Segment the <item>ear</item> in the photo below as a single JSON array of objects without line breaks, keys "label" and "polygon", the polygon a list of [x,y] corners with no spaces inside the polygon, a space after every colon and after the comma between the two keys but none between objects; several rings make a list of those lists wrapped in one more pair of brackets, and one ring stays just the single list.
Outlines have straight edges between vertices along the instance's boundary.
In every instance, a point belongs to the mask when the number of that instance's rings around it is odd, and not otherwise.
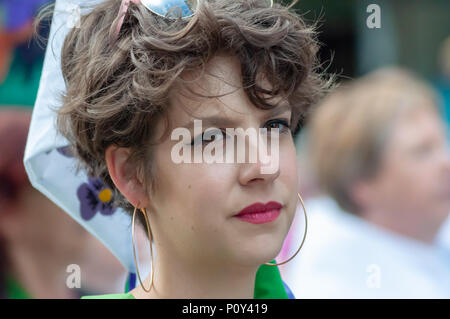
[{"label": "ear", "polygon": [[147,207],[149,203],[148,194],[146,194],[142,178],[139,177],[137,166],[131,164],[129,160],[130,156],[130,149],[119,147],[115,145],[110,145],[105,152],[105,157],[109,173],[113,182],[117,188],[128,201],[134,206],[138,208]]}]

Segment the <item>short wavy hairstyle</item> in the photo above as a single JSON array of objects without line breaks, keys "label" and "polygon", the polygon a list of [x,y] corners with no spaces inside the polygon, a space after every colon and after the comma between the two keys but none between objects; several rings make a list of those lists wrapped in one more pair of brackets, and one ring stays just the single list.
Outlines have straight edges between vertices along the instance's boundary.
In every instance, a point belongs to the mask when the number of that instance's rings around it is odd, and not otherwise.
[{"label": "short wavy hairstyle", "polygon": [[[81,17],[79,28],[73,28],[66,37],[62,49],[61,65],[66,88],[57,116],[58,129],[69,141],[81,167],[87,171],[88,175],[98,177],[113,191],[114,205],[130,213],[135,209],[116,188],[108,172],[105,157],[106,148],[112,144],[130,149],[130,162],[136,166],[146,185],[154,189],[157,177],[152,164],[153,144],[149,143],[153,136],[155,124],[167,115],[170,93],[175,84],[183,83],[181,75],[187,71],[202,70],[211,58],[222,52],[239,59],[242,76],[242,87],[255,107],[266,110],[275,106],[270,103],[270,97],[283,95],[290,104],[292,111],[292,134],[296,134],[307,117],[309,108],[320,98],[329,81],[323,78],[316,55],[319,47],[314,26],[309,26],[289,8],[279,4],[269,6],[266,1],[222,0],[201,1],[192,18],[169,20],[154,14],[143,6],[131,3],[116,41],[111,41],[119,19],[117,15],[121,1],[106,0]],[[270,82],[270,89],[264,88],[257,81],[262,76]]]}]

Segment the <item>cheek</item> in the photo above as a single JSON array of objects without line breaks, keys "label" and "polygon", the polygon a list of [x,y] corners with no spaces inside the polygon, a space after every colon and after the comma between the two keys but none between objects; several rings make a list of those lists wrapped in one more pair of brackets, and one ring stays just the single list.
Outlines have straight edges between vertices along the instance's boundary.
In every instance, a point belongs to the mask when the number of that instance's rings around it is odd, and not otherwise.
[{"label": "cheek", "polygon": [[[176,221],[179,227],[178,233],[172,235],[177,237],[180,246],[189,243],[189,249],[187,250],[206,255],[212,255],[220,246],[220,242],[225,242],[224,235],[226,222],[228,217],[229,211],[228,203],[230,198],[230,181],[234,180],[230,177],[231,171],[231,165],[221,164],[190,164],[177,170],[184,176],[178,184],[173,186],[172,192],[180,193],[180,197],[177,201],[173,210],[176,215]],[[218,240],[210,240],[214,238]]]},{"label": "cheek", "polygon": [[423,211],[430,212],[443,203],[442,191],[443,187],[442,171],[440,171],[438,163],[429,162],[425,163],[420,163],[420,165],[416,165],[415,171],[411,172],[409,182],[410,184],[408,188],[409,192],[408,197],[404,200],[412,202],[410,203]]},{"label": "cheek", "polygon": [[296,151],[292,142],[283,147],[280,148],[280,174],[275,182],[279,186],[283,193],[283,197],[286,201],[287,207],[286,211],[289,217],[286,220],[286,234],[289,229],[295,214],[297,205],[299,201],[297,195],[299,191],[299,187],[298,182],[299,180],[297,162]]},{"label": "cheek", "polygon": [[298,178],[299,180],[298,172],[296,152],[293,142],[288,143],[285,144],[280,147],[280,176],[278,177],[279,181],[283,183],[291,191],[297,193],[298,189]]},{"label": "cheek", "polygon": [[159,190],[164,197],[160,202],[164,210],[171,210],[171,214],[176,214],[178,220],[193,225],[209,227],[213,225],[217,220],[214,214],[229,195],[230,174],[233,174],[232,165],[222,164],[181,164],[167,163],[163,185]]},{"label": "cheek", "polygon": [[161,182],[158,188],[158,192],[155,207],[158,211],[159,215],[158,219],[159,235],[160,240],[166,244],[167,249],[173,253],[182,255],[186,252],[198,252],[199,247],[205,248],[204,238],[214,236],[220,229],[220,223],[217,214],[221,192],[220,174],[222,174],[222,170],[216,170],[216,174],[209,168],[201,164],[175,164],[171,162],[165,164],[164,170],[161,166]]},{"label": "cheek", "polygon": [[435,188],[436,179],[439,174],[436,170],[433,163],[429,163],[416,161],[404,161],[403,165],[399,166],[398,169],[400,185],[399,184],[400,191],[411,198],[423,198],[424,196]]},{"label": "cheek", "polygon": [[192,210],[196,214],[195,218],[199,225],[203,225],[206,227],[212,227],[217,223],[220,213],[219,209],[227,199],[229,196],[230,173],[225,164],[193,164],[188,169],[186,182],[188,185],[185,194]]},{"label": "cheek", "polygon": [[433,188],[432,174],[430,174],[430,170],[425,167],[422,163],[418,163],[407,159],[397,161],[384,172],[384,180],[379,189],[379,193],[382,194],[382,198],[392,203],[400,208],[402,207],[407,210],[412,210],[420,206],[422,206],[427,199],[428,195]]}]

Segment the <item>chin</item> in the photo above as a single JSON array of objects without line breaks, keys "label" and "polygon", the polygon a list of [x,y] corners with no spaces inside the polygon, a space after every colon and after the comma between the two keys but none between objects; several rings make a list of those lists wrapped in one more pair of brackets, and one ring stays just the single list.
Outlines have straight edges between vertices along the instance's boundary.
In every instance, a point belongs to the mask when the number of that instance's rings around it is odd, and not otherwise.
[{"label": "chin", "polygon": [[281,250],[284,241],[284,237],[278,233],[276,237],[273,233],[270,237],[267,233],[267,236],[259,236],[254,241],[246,245],[242,245],[239,247],[239,251],[235,251],[237,259],[241,262],[239,263],[246,266],[258,266],[264,263],[269,262],[274,259],[278,255]]}]

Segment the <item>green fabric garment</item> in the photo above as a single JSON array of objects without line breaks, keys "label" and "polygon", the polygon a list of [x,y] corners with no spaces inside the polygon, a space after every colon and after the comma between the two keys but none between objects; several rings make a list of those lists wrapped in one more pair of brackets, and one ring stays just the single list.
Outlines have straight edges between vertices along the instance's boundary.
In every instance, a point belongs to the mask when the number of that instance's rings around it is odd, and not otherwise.
[{"label": "green fabric garment", "polygon": [[100,295],[86,296],[82,296],[81,299],[135,299],[133,295],[130,293],[124,293],[120,294],[120,293],[118,294],[108,294]]},{"label": "green fabric garment", "polygon": [[[254,299],[288,299],[288,296],[285,290],[281,277],[280,273],[277,266],[273,266],[261,265],[258,270],[256,275],[254,295]],[[80,299],[135,299],[131,293],[124,293],[122,294],[111,294],[88,296],[84,296]],[[270,262],[275,264],[275,261]]]},{"label": "green fabric garment", "polygon": [[32,299],[32,298],[24,289],[19,283],[18,281],[14,279],[11,275],[7,274],[5,277],[6,289],[6,297],[9,299]]},{"label": "green fabric garment", "polygon": [[[254,299],[288,299],[288,296],[283,284],[279,270],[277,266],[273,266],[261,265],[258,270],[256,276],[255,284]],[[276,263],[274,259],[271,263]]]}]

